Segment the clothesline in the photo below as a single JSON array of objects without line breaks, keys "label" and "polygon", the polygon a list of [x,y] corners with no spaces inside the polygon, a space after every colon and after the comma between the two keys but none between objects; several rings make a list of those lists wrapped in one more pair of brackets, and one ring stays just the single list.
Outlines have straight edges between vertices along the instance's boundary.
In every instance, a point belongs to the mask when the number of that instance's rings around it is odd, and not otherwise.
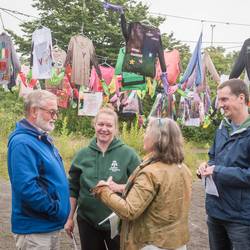
[{"label": "clothesline", "polygon": [[214,23],[219,24],[232,25],[241,26],[245,26],[249,27],[250,25],[250,24],[243,23],[231,22],[222,21],[206,19],[201,19],[189,17],[187,17],[176,15],[166,14],[154,12],[149,12],[149,14],[154,15],[166,17],[171,17],[175,18],[188,20],[191,21],[197,21],[203,23],[207,22],[208,23]]},{"label": "clothesline", "polygon": [[[203,19],[199,19],[186,17],[173,15],[165,14],[160,13],[150,12],[150,14],[155,15],[167,16],[176,18],[180,18],[193,21],[210,22],[226,24],[231,25],[229,24],[233,25],[250,26],[250,24],[243,24],[237,23],[231,22],[233,23],[219,21],[215,21]],[[25,16],[26,17],[31,17],[36,19],[40,19],[39,17],[27,14],[19,11],[13,10],[8,9],[0,7],[0,11],[1,10],[15,18],[21,22],[23,22],[25,21],[21,19],[14,15],[13,14],[21,15]],[[242,44],[242,42],[228,41],[213,41],[214,44]],[[185,43],[196,43],[196,41],[184,40],[180,40],[180,42]],[[209,44],[212,42],[210,41],[204,41],[201,43],[205,44],[205,43]],[[224,48],[226,49],[237,48],[236,46],[234,47]],[[1,21],[2,23],[3,25],[3,21]],[[10,13],[14,13],[12,14]]]},{"label": "clothesline", "polygon": [[12,10],[5,8],[0,7],[0,10],[11,12],[14,14],[22,15],[23,16],[30,17],[38,19],[40,18],[29,14],[26,14],[22,12],[14,10]]}]

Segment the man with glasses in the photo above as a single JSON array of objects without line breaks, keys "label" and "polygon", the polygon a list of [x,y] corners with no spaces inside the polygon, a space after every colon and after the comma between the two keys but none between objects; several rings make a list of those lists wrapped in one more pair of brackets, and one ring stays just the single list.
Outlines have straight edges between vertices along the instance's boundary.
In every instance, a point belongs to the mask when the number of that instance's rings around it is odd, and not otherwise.
[{"label": "man with glasses", "polygon": [[65,174],[64,167],[61,157],[53,144],[52,138],[47,133],[53,131],[58,114],[57,97],[53,94],[44,90],[35,90],[28,95],[25,100],[25,118],[18,122],[15,129],[10,135],[8,145],[8,169],[12,190],[12,210],[11,221],[17,249],[22,250],[49,250],[59,250],[59,239],[60,231],[64,226],[70,210],[68,181]]}]

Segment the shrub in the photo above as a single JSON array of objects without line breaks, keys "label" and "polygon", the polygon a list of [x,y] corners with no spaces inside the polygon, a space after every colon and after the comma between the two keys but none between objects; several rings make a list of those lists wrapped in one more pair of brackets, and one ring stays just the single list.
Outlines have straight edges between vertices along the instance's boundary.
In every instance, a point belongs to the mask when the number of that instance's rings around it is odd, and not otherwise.
[{"label": "shrub", "polygon": [[125,122],[122,123],[121,139],[127,144],[135,149],[137,153],[141,156],[143,156],[144,152],[143,151],[143,140],[144,130],[141,126],[141,128],[139,128],[137,120],[133,123],[132,123],[130,127],[127,126],[129,125]]},{"label": "shrub", "polygon": [[61,155],[64,162],[65,168],[67,172],[70,168],[71,162],[74,156],[80,149],[88,144],[89,141],[90,140],[82,136],[68,135],[62,135],[60,136],[55,136],[54,138],[55,144],[59,151]]}]

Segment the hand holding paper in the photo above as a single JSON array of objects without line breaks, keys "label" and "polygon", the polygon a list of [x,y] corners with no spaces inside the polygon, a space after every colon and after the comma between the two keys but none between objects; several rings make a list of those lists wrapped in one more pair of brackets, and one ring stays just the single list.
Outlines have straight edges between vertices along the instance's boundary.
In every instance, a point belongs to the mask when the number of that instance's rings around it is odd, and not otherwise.
[{"label": "hand holding paper", "polygon": [[102,221],[97,224],[100,225],[104,223],[105,223],[108,219],[110,223],[111,233],[111,239],[113,239],[117,234],[118,236],[119,231],[118,233],[119,218],[114,212],[112,213],[106,218]]}]

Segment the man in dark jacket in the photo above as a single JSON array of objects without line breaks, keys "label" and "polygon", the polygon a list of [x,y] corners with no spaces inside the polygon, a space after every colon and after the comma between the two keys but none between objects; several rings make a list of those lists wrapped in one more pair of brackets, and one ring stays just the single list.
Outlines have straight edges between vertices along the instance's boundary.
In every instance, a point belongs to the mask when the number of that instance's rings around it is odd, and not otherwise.
[{"label": "man in dark jacket", "polygon": [[249,93],[246,85],[242,80],[236,79],[231,79],[219,85],[217,93],[218,95],[218,102],[219,108],[223,110],[225,118],[221,123],[215,134],[214,142],[209,152],[209,162],[201,164],[197,172],[200,175],[205,178],[206,183],[211,182],[213,180],[217,189],[218,193],[214,192],[206,195],[206,209],[208,217],[207,222],[208,226],[210,250],[228,250],[232,249],[237,250],[245,250],[250,249],[250,239],[249,235],[250,225],[250,120],[248,112]]},{"label": "man in dark jacket", "polygon": [[45,90],[35,90],[26,97],[25,106],[26,118],[18,122],[15,130],[10,134],[8,145],[8,169],[12,191],[12,213],[11,217],[12,231],[15,237],[17,249],[22,250],[36,249],[45,250],[59,250],[59,239],[60,231],[64,226],[70,210],[68,181],[67,180],[62,160],[48,133],[52,131],[58,114],[57,99],[55,95]]}]

